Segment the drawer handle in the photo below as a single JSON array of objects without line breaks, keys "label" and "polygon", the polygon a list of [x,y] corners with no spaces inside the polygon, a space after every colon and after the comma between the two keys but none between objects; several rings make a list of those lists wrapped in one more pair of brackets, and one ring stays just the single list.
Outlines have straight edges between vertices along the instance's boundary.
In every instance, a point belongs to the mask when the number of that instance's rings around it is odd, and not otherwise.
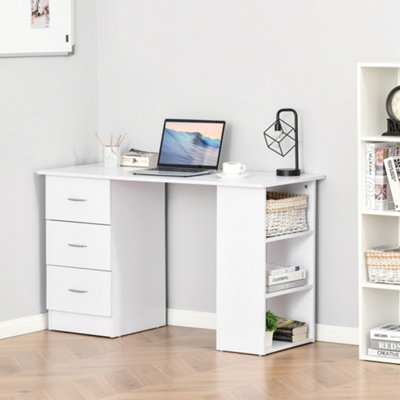
[{"label": "drawer handle", "polygon": [[67,198],[67,200],[75,202],[84,202],[88,201],[86,199],[78,198]]},{"label": "drawer handle", "polygon": [[67,290],[73,293],[77,293],[82,294],[87,293],[89,292],[85,290],[69,289]]},{"label": "drawer handle", "polygon": [[85,248],[89,246],[86,245],[82,245],[78,244],[68,243],[68,246],[76,248]]}]

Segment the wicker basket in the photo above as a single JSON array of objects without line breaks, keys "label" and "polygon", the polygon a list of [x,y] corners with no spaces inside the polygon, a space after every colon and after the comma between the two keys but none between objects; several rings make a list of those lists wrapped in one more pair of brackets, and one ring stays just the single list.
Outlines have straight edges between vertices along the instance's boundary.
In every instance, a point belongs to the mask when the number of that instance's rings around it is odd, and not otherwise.
[{"label": "wicker basket", "polygon": [[377,283],[400,284],[400,252],[390,251],[380,251],[371,249],[365,252],[368,274],[368,278],[370,282]]},{"label": "wicker basket", "polygon": [[304,231],[308,229],[306,214],[308,195],[301,195],[288,193],[272,192],[267,192],[266,219],[266,236],[269,237]]}]

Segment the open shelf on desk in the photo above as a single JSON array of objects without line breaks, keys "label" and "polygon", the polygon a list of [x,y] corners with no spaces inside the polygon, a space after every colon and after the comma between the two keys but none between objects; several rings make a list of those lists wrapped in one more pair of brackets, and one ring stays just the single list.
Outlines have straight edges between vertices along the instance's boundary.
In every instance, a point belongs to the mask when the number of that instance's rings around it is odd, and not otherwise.
[{"label": "open shelf on desk", "polygon": [[288,295],[304,291],[310,290],[315,286],[312,284],[307,284],[302,286],[301,286],[283,290],[275,292],[270,293],[266,293],[265,297],[266,299],[270,299],[275,297]]}]

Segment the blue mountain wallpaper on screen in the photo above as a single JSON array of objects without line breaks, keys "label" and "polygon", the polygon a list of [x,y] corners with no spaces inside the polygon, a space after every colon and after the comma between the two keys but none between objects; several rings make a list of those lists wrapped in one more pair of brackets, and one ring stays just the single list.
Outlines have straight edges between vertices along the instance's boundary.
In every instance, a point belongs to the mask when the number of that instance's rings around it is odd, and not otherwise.
[{"label": "blue mountain wallpaper on screen", "polygon": [[219,150],[221,144],[220,139],[212,139],[199,132],[186,132],[165,128],[161,152],[160,155],[160,163],[167,164],[200,165],[213,166],[217,166]]}]

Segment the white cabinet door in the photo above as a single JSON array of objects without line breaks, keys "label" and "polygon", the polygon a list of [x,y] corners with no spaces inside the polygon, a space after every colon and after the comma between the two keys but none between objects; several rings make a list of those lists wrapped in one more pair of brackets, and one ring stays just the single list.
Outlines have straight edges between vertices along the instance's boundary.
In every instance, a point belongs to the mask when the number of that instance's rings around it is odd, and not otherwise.
[{"label": "white cabinet door", "polygon": [[111,272],[52,266],[47,266],[47,309],[51,310],[102,316],[111,316]]},{"label": "white cabinet door", "polygon": [[94,269],[107,270],[111,270],[110,237],[110,233],[111,227],[106,225],[99,225],[65,222],[51,221],[46,221],[46,263],[52,265],[76,267]]}]

